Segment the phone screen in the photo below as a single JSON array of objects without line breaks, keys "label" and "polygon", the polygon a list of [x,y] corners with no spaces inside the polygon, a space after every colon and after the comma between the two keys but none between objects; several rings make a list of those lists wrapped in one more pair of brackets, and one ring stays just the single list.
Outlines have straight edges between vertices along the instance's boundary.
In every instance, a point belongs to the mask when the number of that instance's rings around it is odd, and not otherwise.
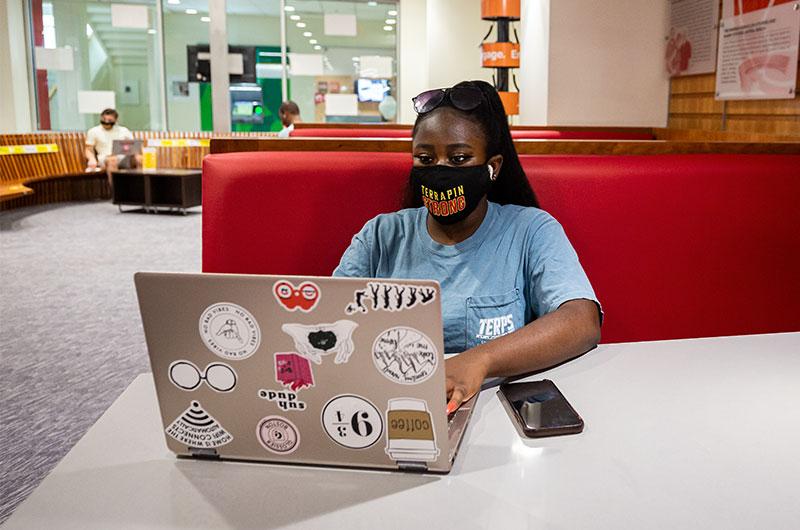
[{"label": "phone screen", "polygon": [[504,384],[500,388],[500,392],[507,402],[513,414],[514,418],[527,436],[548,436],[581,432],[583,428],[583,421],[552,381],[547,380],[533,382]]}]

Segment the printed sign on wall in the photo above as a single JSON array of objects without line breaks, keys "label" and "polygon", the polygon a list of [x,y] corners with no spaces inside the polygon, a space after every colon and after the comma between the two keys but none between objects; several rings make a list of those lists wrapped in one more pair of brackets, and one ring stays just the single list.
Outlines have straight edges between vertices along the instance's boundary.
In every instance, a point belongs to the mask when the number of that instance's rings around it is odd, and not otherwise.
[{"label": "printed sign on wall", "polygon": [[781,0],[769,2],[753,0],[730,0],[722,7],[725,13],[733,12],[737,15],[721,19],[719,35],[719,49],[716,82],[716,100],[739,99],[791,99],[795,98],[798,57],[798,44],[800,40],[800,9],[796,9],[796,2],[785,3]]},{"label": "printed sign on wall", "polygon": [[717,22],[719,18],[719,0],[670,0],[670,32],[667,38],[667,46],[665,57],[667,70],[671,76],[690,75],[713,72],[716,64],[717,38]]}]

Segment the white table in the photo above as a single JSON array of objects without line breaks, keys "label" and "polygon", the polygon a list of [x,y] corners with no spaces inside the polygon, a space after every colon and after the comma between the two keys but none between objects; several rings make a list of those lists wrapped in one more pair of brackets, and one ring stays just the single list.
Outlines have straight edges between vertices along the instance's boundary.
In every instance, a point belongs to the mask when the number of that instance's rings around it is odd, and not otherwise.
[{"label": "white table", "polygon": [[4,530],[23,528],[317,528],[615,528],[800,528],[800,333],[740,337],[605,345],[579,359],[535,377],[553,379],[584,418],[587,426],[581,435],[535,440],[520,439],[494,391],[483,392],[452,474],[440,476],[237,463],[178,460],[166,451],[150,374],[140,375],[6,523]]}]

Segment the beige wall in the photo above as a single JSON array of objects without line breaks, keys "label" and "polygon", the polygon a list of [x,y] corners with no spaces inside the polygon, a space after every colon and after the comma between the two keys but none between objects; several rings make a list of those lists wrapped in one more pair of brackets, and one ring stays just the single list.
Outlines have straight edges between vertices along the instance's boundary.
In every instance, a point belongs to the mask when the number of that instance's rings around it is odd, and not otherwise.
[{"label": "beige wall", "polygon": [[664,41],[668,19],[668,3],[649,0],[616,0],[612,2],[587,2],[583,0],[523,0],[521,87],[521,124],[540,125],[573,125],[666,126],[668,107],[669,81],[663,65]]},{"label": "beige wall", "polygon": [[28,61],[26,56],[24,22],[22,0],[1,0],[0,5],[0,133],[28,132],[32,130],[29,85],[27,67]]}]

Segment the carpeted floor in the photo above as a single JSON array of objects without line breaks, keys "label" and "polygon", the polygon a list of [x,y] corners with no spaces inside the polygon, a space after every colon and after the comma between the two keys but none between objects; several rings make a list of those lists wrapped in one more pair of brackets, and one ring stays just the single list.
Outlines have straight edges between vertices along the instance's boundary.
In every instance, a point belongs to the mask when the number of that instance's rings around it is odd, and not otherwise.
[{"label": "carpeted floor", "polygon": [[26,208],[0,213],[0,524],[6,520],[16,506],[30,493],[137,375],[150,370],[132,277],[139,270],[199,271],[201,267],[201,216],[197,208],[187,216],[166,214],[120,213],[112,204],[95,202]]}]

